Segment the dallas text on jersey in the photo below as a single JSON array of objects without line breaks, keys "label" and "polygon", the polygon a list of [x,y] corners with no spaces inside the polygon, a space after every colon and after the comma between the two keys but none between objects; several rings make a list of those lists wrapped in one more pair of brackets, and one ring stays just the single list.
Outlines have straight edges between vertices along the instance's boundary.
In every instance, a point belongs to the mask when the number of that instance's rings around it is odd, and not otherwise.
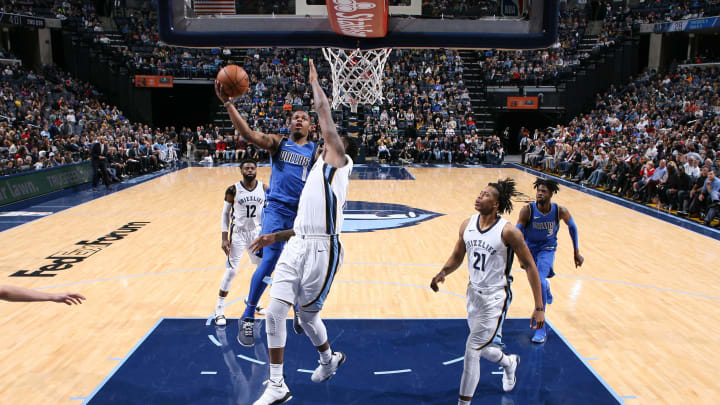
[{"label": "dallas text on jersey", "polygon": [[305,166],[309,165],[311,158],[307,156],[284,150],[282,150],[280,154],[279,160],[281,161],[298,165]]},{"label": "dallas text on jersey", "polygon": [[533,222],[532,225],[534,229],[543,230],[547,230],[549,236],[553,234],[554,230],[555,222]]}]

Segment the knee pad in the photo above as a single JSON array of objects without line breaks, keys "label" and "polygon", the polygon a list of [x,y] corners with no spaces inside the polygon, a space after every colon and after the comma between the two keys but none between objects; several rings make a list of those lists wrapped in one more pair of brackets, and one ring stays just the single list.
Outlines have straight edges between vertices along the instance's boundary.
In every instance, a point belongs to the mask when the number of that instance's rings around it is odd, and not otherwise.
[{"label": "knee pad", "polygon": [[460,396],[472,397],[474,394],[480,378],[480,351],[466,348],[464,360],[464,365],[459,392]]},{"label": "knee pad", "polygon": [[306,335],[309,337],[313,345],[317,347],[323,344],[328,340],[326,327],[319,316],[319,312],[311,312],[300,310],[298,313],[298,317]]},{"label": "knee pad", "polygon": [[498,363],[502,359],[503,355],[502,351],[498,345],[491,344],[486,347],[482,349],[480,354],[482,358],[484,358],[489,361],[494,363]]},{"label": "knee pad", "polygon": [[223,291],[229,291],[233,280],[237,273],[237,269],[230,266],[226,266],[226,271],[221,282],[221,287],[219,288]]},{"label": "knee pad", "polygon": [[281,348],[285,346],[286,340],[286,321],[287,313],[291,305],[275,299],[272,299],[266,311],[266,331],[269,348]]}]

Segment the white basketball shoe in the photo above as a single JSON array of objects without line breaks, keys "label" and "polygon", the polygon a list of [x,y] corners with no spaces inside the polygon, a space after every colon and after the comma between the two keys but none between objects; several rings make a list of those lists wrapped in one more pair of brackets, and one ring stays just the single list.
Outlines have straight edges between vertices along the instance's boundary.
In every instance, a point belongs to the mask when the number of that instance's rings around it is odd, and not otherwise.
[{"label": "white basketball shoe", "polygon": [[265,381],[266,389],[260,398],[255,401],[253,405],[275,405],[284,403],[293,398],[288,388],[283,379],[277,383],[270,380]]},{"label": "white basketball shoe", "polygon": [[504,367],[504,371],[502,381],[503,389],[506,393],[512,390],[516,384],[516,371],[518,366],[520,362],[520,356],[513,354],[511,355],[507,355],[510,361],[510,365],[508,367]]},{"label": "white basketball shoe", "polygon": [[311,377],[312,382],[318,383],[326,381],[332,377],[336,372],[340,365],[342,365],[346,359],[345,353],[340,352],[332,352],[330,363],[324,364],[319,362],[319,366],[315,369]]}]

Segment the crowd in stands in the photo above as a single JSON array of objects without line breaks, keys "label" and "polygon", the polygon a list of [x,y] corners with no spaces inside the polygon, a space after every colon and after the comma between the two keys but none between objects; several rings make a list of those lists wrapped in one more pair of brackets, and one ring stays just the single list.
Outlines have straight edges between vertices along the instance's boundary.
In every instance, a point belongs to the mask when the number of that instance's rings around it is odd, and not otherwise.
[{"label": "crowd in stands", "polygon": [[[362,106],[360,122],[356,123],[354,129],[348,128],[347,110],[335,112],[335,120],[341,132],[357,132],[367,155],[389,162],[460,162],[484,162],[502,160],[505,148],[489,139],[480,139],[472,114],[469,93],[462,79],[463,63],[455,51],[394,50],[389,59],[384,77],[384,101],[373,106]],[[306,82],[308,58],[323,59],[319,50],[272,49],[249,49],[244,67],[253,84],[246,95],[236,100],[237,107],[255,130],[272,133],[288,134],[288,121],[293,110],[311,108],[311,88]],[[330,72],[327,64],[321,62],[318,66],[321,87],[331,96]]]},{"label": "crowd in stands", "polygon": [[497,0],[430,0],[424,0],[422,3],[422,15],[425,17],[437,18],[442,17],[458,17],[462,18],[473,17],[485,17],[498,15],[499,6]]},{"label": "crowd in stands", "polygon": [[527,164],[589,186],[596,187],[621,196],[643,202],[653,202],[663,209],[676,210],[682,215],[701,216],[709,225],[718,212],[717,208],[720,204],[720,180],[714,180],[720,173],[720,73],[717,68],[695,69],[679,69],[667,74],[643,73],[624,88],[610,88],[606,93],[598,95],[595,107],[591,112],[575,118],[566,126],[559,126],[531,134],[526,130],[521,140],[523,151],[523,161]]},{"label": "crowd in stands", "polygon": [[[128,122],[116,108],[102,103],[92,88],[50,68],[38,73],[20,71],[10,66],[3,75],[3,115],[11,118],[2,121],[3,173],[38,168],[88,159],[90,145],[103,137],[118,156],[120,176],[160,168],[172,152],[191,159],[239,160],[245,157],[268,159],[264,152],[245,143],[241,137],[211,126],[158,130]],[[478,135],[468,92],[463,79],[464,62],[455,51],[394,50],[386,67],[384,102],[364,109],[361,120],[348,129],[343,110],[335,113],[341,132],[358,131],[366,155],[390,163],[501,163],[507,148],[507,137]],[[708,76],[716,71],[683,71],[664,77],[645,74],[623,91],[612,88],[598,103],[598,111],[564,126],[531,137],[539,143],[527,151],[529,162],[597,186],[609,182],[602,172],[585,170],[583,155],[621,154],[630,166],[632,153],[642,166],[648,150],[666,149],[680,141],[683,156],[695,151],[704,161],[710,139],[689,141],[686,133],[700,125],[709,125],[716,112],[705,107],[717,105],[717,98],[696,103],[692,113],[683,111],[699,94],[707,95]],[[116,14],[114,20],[122,37],[119,43],[106,35],[89,2],[67,1],[37,3],[79,30],[97,34],[97,44],[123,58],[131,72],[196,77],[214,77],[229,56],[220,50],[194,50],[166,47],[158,39],[156,24],[148,7]],[[323,59],[318,50],[270,49],[249,49],[243,65],[250,74],[251,90],[235,102],[254,130],[287,135],[289,116],[294,109],[311,109],[311,93],[306,81],[307,58]],[[538,51],[489,51],[481,53],[481,62],[488,83],[548,83],[568,73],[593,51],[578,51],[578,44],[587,25],[586,10],[562,8],[560,40],[555,48]],[[594,49],[610,46],[629,32],[634,19],[629,9],[606,4],[602,30]],[[712,2],[679,2],[653,1],[645,7],[663,10],[662,18],[678,17],[667,10],[706,10]],[[652,182],[628,185],[626,176],[614,186],[623,193],[651,199],[661,194]],[[470,3],[459,0],[434,3],[444,9],[462,10]],[[330,75],[325,64],[319,64],[322,87],[330,94]],[[4,9],[32,12],[32,2],[10,2]],[[671,130],[689,114],[703,114],[693,125]],[[641,97],[673,103],[663,109]],[[124,160],[142,152],[145,157],[137,164]],[[659,80],[663,85],[659,94],[652,91]],[[472,4],[481,7],[492,7],[491,1]],[[666,129],[676,135],[668,145]],[[624,141],[637,141],[632,148],[622,146]],[[675,88],[684,90],[681,102],[675,92]],[[662,203],[678,207],[678,200]],[[661,159],[651,154],[657,167]],[[651,112],[640,109],[647,105]]]},{"label": "crowd in stands", "polygon": [[648,0],[632,6],[631,10],[635,21],[642,23],[657,23],[692,19],[720,15],[720,1],[716,0]]},{"label": "crowd in stands", "polygon": [[75,163],[90,159],[92,144],[101,142],[108,146],[105,151],[114,180],[119,181],[125,176],[149,172],[171,163],[176,153],[174,129],[154,130],[146,126],[131,123],[118,108],[100,101],[100,95],[88,84],[77,80],[53,67],[46,67],[38,72],[23,69],[18,66],[4,65],[0,74],[0,174],[5,175]]},{"label": "crowd in stands", "polygon": [[601,31],[594,37],[594,42],[583,49],[579,48],[587,29],[589,11],[583,6],[564,8],[561,14],[558,29],[558,41],[552,48],[540,50],[510,51],[487,50],[478,52],[486,82],[490,85],[554,85],[560,80],[570,78],[574,70],[585,61],[606,48],[619,44],[621,39],[629,37],[632,31],[632,17],[629,11],[608,3],[608,9],[604,16]]}]

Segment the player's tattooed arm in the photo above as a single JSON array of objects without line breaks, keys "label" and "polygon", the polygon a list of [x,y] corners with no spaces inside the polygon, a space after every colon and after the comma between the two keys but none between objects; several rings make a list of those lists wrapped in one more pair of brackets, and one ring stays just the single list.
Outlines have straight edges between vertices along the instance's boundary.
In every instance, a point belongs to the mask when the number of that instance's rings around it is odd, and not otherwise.
[{"label": "player's tattooed arm", "polygon": [[225,196],[225,201],[232,204],[234,201],[236,190],[235,185],[233,184],[226,189]]},{"label": "player's tattooed arm", "polygon": [[231,185],[226,191],[224,200],[222,217],[221,220],[222,227],[221,238],[221,248],[225,254],[225,255],[229,255],[231,246],[231,243],[229,239],[230,215],[236,192],[235,185]]}]

